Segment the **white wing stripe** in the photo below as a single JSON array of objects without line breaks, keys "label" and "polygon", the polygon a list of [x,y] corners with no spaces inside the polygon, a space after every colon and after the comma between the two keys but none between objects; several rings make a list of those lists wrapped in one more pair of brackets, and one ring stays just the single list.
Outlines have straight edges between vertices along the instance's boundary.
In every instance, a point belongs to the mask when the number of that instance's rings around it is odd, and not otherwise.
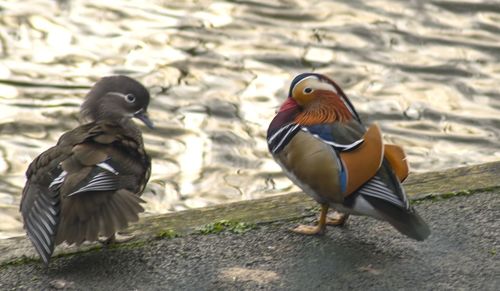
[{"label": "white wing stripe", "polygon": [[[52,192],[50,192],[46,194],[48,195],[41,195],[39,197],[41,201],[42,202],[47,205],[50,206],[55,206],[58,202],[58,198],[57,200],[58,193]],[[46,196],[51,195],[54,197],[48,197]],[[51,199],[53,200],[48,200]]]},{"label": "white wing stripe", "polygon": [[350,144],[342,144],[331,141],[326,140],[320,137],[318,134],[314,134],[309,131],[306,127],[303,127],[302,130],[307,132],[311,134],[314,137],[329,145],[333,146],[333,147],[342,149],[344,150],[348,150],[353,148],[364,142],[364,139],[357,140],[354,142]]},{"label": "white wing stripe", "polygon": [[354,142],[350,144],[345,145],[337,143],[330,141],[325,140],[321,138],[320,137],[315,135],[315,137],[316,137],[321,140],[327,144],[328,144],[335,147],[344,148],[344,150],[348,150],[355,147],[364,142],[364,139],[361,139]]},{"label": "white wing stripe", "polygon": [[379,177],[375,176],[374,178],[367,183],[359,190],[360,194],[366,195],[378,198],[386,201],[401,207],[407,208],[409,203],[405,200],[402,201]]},{"label": "white wing stripe", "polygon": [[62,184],[67,174],[67,172],[66,171],[62,171],[60,175],[57,177],[50,183],[49,188],[51,188],[58,185]]},{"label": "white wing stripe", "polygon": [[376,191],[384,192],[388,192],[392,194],[394,193],[388,188],[380,185],[372,184],[368,184],[363,187],[366,189],[370,189]]},{"label": "white wing stripe", "polygon": [[[388,189],[386,184],[382,181],[380,177],[376,176],[370,182],[383,186],[383,187]],[[402,197],[397,196],[399,197],[398,198],[402,199],[402,200],[406,207],[407,209],[409,206],[409,202],[406,197],[406,195],[402,195]],[[404,189],[400,189],[403,191],[404,193]],[[392,194],[392,191],[391,192]]]},{"label": "white wing stripe", "polygon": [[[45,228],[51,235],[54,234],[53,226],[55,226],[55,221],[49,216],[47,212],[43,210],[37,202],[39,201],[35,200],[33,209],[36,211],[39,217],[38,221],[42,222],[45,227]],[[52,225],[52,227],[51,227],[46,219],[47,217],[50,221]]]},{"label": "white wing stripe", "polygon": [[116,190],[117,186],[117,182],[115,178],[111,176],[106,172],[101,172],[94,176],[89,183],[77,190],[67,195],[67,196],[71,196],[80,193],[90,191],[105,191]]},{"label": "white wing stripe", "polygon": [[390,196],[385,193],[378,192],[376,191],[365,189],[363,189],[359,191],[362,194],[374,197],[379,198],[392,203],[398,206],[404,207],[405,205],[400,201],[391,196]]},{"label": "white wing stripe", "polygon": [[111,166],[105,162],[102,162],[95,165],[114,174],[117,175],[120,173],[117,171]]},{"label": "white wing stripe", "polygon": [[[46,233],[42,228],[41,226],[31,214],[28,218],[28,222],[30,223],[32,227],[32,231],[46,250],[48,252],[50,252],[49,243],[50,245],[50,239]],[[40,238],[40,234],[44,236]]]}]

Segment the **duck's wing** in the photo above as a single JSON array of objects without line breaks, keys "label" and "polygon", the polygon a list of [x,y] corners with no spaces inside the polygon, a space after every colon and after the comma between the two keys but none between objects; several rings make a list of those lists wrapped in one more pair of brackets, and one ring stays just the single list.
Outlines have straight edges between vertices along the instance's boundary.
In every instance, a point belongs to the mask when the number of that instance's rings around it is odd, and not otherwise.
[{"label": "duck's wing", "polygon": [[71,154],[71,148],[64,146],[55,146],[42,153],[30,164],[26,173],[27,181],[23,190],[20,208],[28,238],[30,239],[41,258],[47,265],[55,245],[55,239],[60,220],[61,202],[59,191],[48,187],[58,176],[60,171],[58,165]]},{"label": "duck's wing", "polygon": [[375,176],[365,184],[348,199],[343,203],[348,206],[360,214],[369,215],[387,221],[399,231],[407,236],[420,241],[426,239],[430,234],[430,228],[409,203],[408,199],[398,177],[391,166],[389,162],[385,160]]},{"label": "duck's wing", "polygon": [[58,188],[62,197],[61,214],[61,223],[56,242],[80,243],[86,240],[96,240],[98,235],[111,236],[118,230],[127,226],[129,222],[138,221],[138,213],[144,210],[140,204],[142,201],[139,197],[143,190],[150,174],[150,159],[144,150],[141,139],[136,138],[123,128],[112,124],[100,123],[89,129],[87,136],[82,142],[73,146],[72,155],[61,163],[61,169],[60,178],[50,186]]}]

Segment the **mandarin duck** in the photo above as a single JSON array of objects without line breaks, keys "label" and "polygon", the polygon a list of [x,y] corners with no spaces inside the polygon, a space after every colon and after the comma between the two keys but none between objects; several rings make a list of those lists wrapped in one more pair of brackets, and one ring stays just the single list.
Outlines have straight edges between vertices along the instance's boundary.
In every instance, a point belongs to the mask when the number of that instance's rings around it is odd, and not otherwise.
[{"label": "mandarin duck", "polygon": [[[409,168],[403,149],[399,146],[391,144],[384,144],[379,127],[375,123],[366,129],[352,104],[342,90],[335,82],[323,75],[311,73],[306,73],[295,76],[290,87],[288,97],[281,107],[268,128],[267,137],[269,151],[288,177],[306,193],[314,198],[321,206],[319,221],[316,226],[300,225],[292,231],[308,235],[324,233],[326,225],[343,225],[350,214],[368,216],[388,222],[400,232],[411,238],[421,241],[430,235],[430,228],[410,205],[401,183],[408,176]],[[333,217],[327,214],[330,207],[337,211]]]},{"label": "mandarin duck", "polygon": [[115,237],[115,232],[138,220],[138,214],[144,210],[140,203],[144,202],[140,197],[150,176],[151,160],[145,151],[141,132],[131,119],[136,117],[152,129],[153,125],[148,117],[147,112],[150,96],[146,88],[135,80],[125,76],[112,76],[103,78],[97,82],[86,96],[80,111],[83,118],[90,121],[61,135],[56,145],[42,153],[30,164],[26,173],[27,181],[23,190],[20,207],[28,237],[44,262],[48,264],[55,246],[65,241],[69,244],[80,244],[85,241],[97,241],[99,236],[107,237],[111,242]]}]

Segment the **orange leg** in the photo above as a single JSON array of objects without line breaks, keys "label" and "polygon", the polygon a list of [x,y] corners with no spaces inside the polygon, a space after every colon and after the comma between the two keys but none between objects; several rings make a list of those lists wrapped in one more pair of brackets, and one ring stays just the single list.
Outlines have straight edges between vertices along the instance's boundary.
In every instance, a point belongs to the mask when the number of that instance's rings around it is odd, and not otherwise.
[{"label": "orange leg", "polygon": [[338,226],[343,226],[346,222],[349,217],[349,214],[343,213],[336,211],[334,211],[332,215],[328,215],[326,219],[326,223],[327,225]]},{"label": "orange leg", "polygon": [[311,226],[313,225],[300,225],[293,229],[292,230],[293,232],[301,234],[310,235],[319,235],[323,234],[326,226],[326,219],[329,207],[329,205],[327,204],[322,204],[321,207],[320,217],[317,225]]}]

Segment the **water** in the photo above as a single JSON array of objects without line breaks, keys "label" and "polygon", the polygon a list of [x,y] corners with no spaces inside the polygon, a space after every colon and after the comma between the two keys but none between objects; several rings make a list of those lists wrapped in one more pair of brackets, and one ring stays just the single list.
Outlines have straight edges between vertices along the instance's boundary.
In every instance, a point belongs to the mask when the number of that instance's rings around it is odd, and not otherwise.
[{"label": "water", "polygon": [[153,99],[149,112],[157,127],[155,132],[144,128],[146,146],[153,159],[152,177],[145,194],[147,214],[162,213],[227,202],[279,194],[297,190],[271,159],[266,147],[265,132],[279,104],[284,100],[291,78],[299,72],[314,71],[324,73],[336,80],[345,90],[367,123],[376,121],[381,125],[385,140],[403,145],[409,155],[412,171],[419,172],[500,160],[500,97],[498,87],[500,76],[500,3],[487,1],[310,1],[306,0],[192,1],[52,1],[33,0],[29,1],[0,1],[0,238],[23,234],[18,208],[26,168],[32,159],[55,143],[62,133],[78,125],[78,108],[90,85],[102,76],[120,73],[128,74],[142,81],[150,89]]}]

